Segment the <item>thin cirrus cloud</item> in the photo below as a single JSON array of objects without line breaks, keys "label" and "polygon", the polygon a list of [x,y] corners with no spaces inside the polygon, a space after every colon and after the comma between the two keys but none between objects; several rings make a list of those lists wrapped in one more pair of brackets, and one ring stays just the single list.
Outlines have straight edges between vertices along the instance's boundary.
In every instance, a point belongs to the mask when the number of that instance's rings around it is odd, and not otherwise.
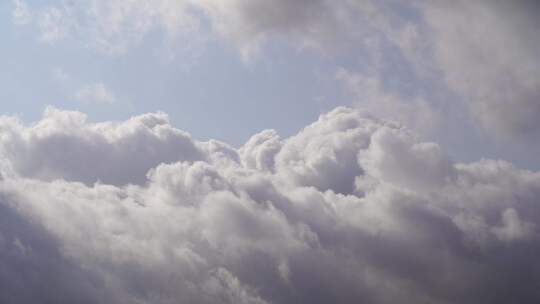
[{"label": "thin cirrus cloud", "polygon": [[379,119],[365,112],[348,108],[335,109],[290,138],[282,138],[273,130],[257,134],[238,150],[215,140],[200,142],[170,125],[164,113],[150,113],[121,122],[87,123],[84,114],[49,108],[39,122],[29,126],[10,116],[0,118],[2,166],[1,193],[2,225],[0,295],[2,302],[29,303],[107,303],[327,303],[334,300],[343,303],[394,303],[398,301],[441,303],[506,303],[511,300],[529,304],[538,301],[538,240],[540,173],[517,169],[507,162],[487,159],[471,163],[454,163],[437,144],[418,141],[414,133],[398,124]]}]

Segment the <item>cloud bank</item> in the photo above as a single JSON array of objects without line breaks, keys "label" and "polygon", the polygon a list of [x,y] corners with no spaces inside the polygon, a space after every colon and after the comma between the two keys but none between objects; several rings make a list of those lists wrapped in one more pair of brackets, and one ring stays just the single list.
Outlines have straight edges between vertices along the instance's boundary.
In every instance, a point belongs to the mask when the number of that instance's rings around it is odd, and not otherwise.
[{"label": "cloud bank", "polygon": [[202,142],[171,126],[164,113],[144,114],[122,122],[88,123],[84,114],[49,108],[39,122],[28,126],[13,117],[0,117],[0,256],[0,302],[11,303],[391,303],[535,303],[539,301],[540,265],[537,258],[540,253],[538,226],[540,222],[540,173],[517,169],[508,162],[487,159],[472,163],[453,163],[436,143],[420,142],[414,133],[397,123],[382,120],[359,110],[338,107],[290,138],[283,138],[269,129],[254,136],[238,150],[218,141]]}]

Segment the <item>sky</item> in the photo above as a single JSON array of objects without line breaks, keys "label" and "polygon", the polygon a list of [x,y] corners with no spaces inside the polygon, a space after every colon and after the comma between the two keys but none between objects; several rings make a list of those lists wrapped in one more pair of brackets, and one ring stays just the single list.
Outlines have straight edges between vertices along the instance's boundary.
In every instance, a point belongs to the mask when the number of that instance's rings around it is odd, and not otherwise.
[{"label": "sky", "polygon": [[[334,4],[321,1],[269,4],[238,1],[215,2],[171,1],[161,0],[154,3],[147,1],[4,1],[0,6],[2,36],[5,40],[1,49],[4,113],[17,116],[29,123],[37,121],[47,106],[86,112],[92,121],[120,120],[142,113],[160,111],[168,113],[174,125],[202,139],[218,139],[239,147],[254,133],[266,129],[274,129],[289,137],[322,114],[340,105],[366,108],[419,129],[422,135],[443,145],[456,160],[473,160],[483,157],[507,159],[522,167],[540,168],[537,125],[538,67],[535,63],[539,50],[535,29],[534,1],[518,1],[514,8],[505,7],[504,1],[496,1],[484,10],[484,4],[475,5],[460,2],[448,8],[436,1],[409,4],[399,1],[384,1],[379,4],[352,1]],[[513,111],[512,103],[522,104],[531,111]],[[455,46],[456,35],[465,31],[467,35]],[[260,17],[261,11],[270,10],[268,16]],[[481,19],[472,18],[480,10]]]},{"label": "sky", "polygon": [[467,1],[412,0],[12,0],[0,2],[0,101],[0,303],[332,303],[451,303],[539,303],[539,287],[540,163],[540,6],[536,0],[489,0]]},{"label": "sky", "polygon": [[[10,90],[1,97],[10,101],[4,109],[4,113],[17,114],[27,122],[38,121],[46,106],[85,111],[95,121],[124,119],[136,114],[154,111],[164,111],[169,113],[174,124],[201,138],[216,138],[239,145],[243,143],[255,132],[268,128],[275,128],[290,134],[317,118],[319,114],[346,103],[339,90],[337,81],[327,75],[332,69],[332,61],[319,58],[316,54],[307,54],[282,42],[255,61],[245,63],[233,44],[213,34],[202,23],[198,29],[173,35],[159,25],[149,25],[141,30],[123,20],[115,21],[120,28],[105,46],[88,45],[99,39],[109,39],[106,33],[85,33],[95,29],[87,28],[64,34],[47,35],[40,27],[40,14],[46,14],[48,6],[55,7],[56,3],[30,2],[23,6],[32,17],[24,21],[16,21],[13,10],[19,2],[7,2],[1,4],[3,37],[9,37],[2,49],[2,57],[11,59],[4,61],[3,81]],[[80,17],[92,27],[105,26],[107,17]],[[69,10],[85,10],[86,2],[66,4]],[[102,88],[109,98],[100,97],[98,88]],[[149,16],[151,22],[160,23],[159,17]],[[68,29],[48,30],[61,33]],[[129,11],[122,18],[132,18]],[[108,6],[103,0],[101,6]]]}]

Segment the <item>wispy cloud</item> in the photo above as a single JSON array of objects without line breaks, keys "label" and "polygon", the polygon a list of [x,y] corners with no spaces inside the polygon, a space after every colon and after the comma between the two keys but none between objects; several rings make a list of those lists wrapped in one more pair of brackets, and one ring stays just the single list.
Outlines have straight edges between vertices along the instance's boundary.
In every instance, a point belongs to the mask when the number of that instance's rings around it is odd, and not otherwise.
[{"label": "wispy cloud", "polygon": [[99,103],[103,104],[115,102],[115,97],[105,85],[101,81],[96,83],[90,84],[84,86],[78,90],[75,94],[75,98],[80,101],[86,103]]},{"label": "wispy cloud", "polygon": [[38,16],[37,23],[40,33],[40,40],[46,43],[54,43],[67,37],[70,33],[72,25],[75,21],[66,15],[66,12],[62,10],[55,7],[51,7],[44,10]]},{"label": "wispy cloud", "polygon": [[12,20],[14,24],[19,25],[24,25],[29,24],[32,20],[32,15],[27,3],[23,0],[14,0],[12,1],[14,6],[12,12]]}]

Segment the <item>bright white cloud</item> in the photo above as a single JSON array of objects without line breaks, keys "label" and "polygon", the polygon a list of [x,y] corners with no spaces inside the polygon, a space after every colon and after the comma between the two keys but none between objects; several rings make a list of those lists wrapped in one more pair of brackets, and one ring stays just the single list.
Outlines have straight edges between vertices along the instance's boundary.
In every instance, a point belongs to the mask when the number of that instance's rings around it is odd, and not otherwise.
[{"label": "bright white cloud", "polygon": [[273,131],[263,131],[238,150],[216,141],[199,142],[171,126],[164,114],[146,114],[121,122],[87,123],[82,113],[49,109],[40,122],[28,127],[12,117],[0,118],[0,154],[3,160],[0,184],[0,227],[1,301],[36,302],[193,303],[315,303],[337,301],[344,303],[395,303],[407,298],[414,302],[445,303],[505,303],[513,299],[525,304],[537,302],[538,260],[540,173],[517,169],[507,162],[487,160],[462,165],[450,161],[437,144],[420,142],[411,131],[357,110],[339,108],[325,115],[291,138],[282,139]]},{"label": "bright white cloud", "polygon": [[115,97],[103,83],[97,81],[97,83],[86,85],[84,86],[75,93],[75,98],[80,101],[86,103],[111,103],[115,102]]}]

